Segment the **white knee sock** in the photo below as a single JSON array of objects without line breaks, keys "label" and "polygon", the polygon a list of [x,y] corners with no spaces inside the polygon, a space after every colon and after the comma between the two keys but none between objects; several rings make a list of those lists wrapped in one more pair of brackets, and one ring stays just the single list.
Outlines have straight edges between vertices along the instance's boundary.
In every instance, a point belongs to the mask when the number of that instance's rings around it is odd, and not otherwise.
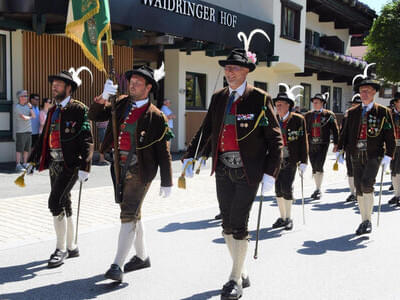
[{"label": "white knee sock", "polygon": [[360,215],[362,219],[362,221],[365,221],[366,220],[365,213],[366,212],[365,208],[365,204],[364,197],[359,195],[357,195],[357,199],[359,208]]},{"label": "white knee sock", "polygon": [[77,246],[75,243],[75,233],[73,220],[72,216],[66,218],[67,220],[67,235],[66,239],[67,247],[68,250],[75,250]]},{"label": "white knee sock", "polygon": [[286,219],[286,211],[285,204],[286,200],[284,198],[280,197],[276,197],[277,202],[279,209],[281,218],[284,219]]},{"label": "white knee sock", "polygon": [[[224,238],[230,254],[233,261],[233,245],[234,241],[233,236],[232,234],[227,234],[223,233]],[[248,276],[247,268],[246,268],[245,264],[243,264],[242,271],[242,277],[245,278]]]},{"label": "white knee sock", "polygon": [[57,239],[56,248],[62,251],[66,251],[66,240],[67,222],[64,213],[62,213],[58,216],[53,217],[53,221]]},{"label": "white knee sock", "polygon": [[372,193],[364,193],[363,198],[364,196],[365,210],[365,216],[366,220],[372,221],[371,220],[371,219],[374,203],[374,194]]},{"label": "white knee sock", "polygon": [[235,281],[240,287],[242,283],[242,279],[241,276],[246,257],[247,253],[248,245],[248,240],[239,240],[233,239],[232,248],[232,254],[233,262],[231,274],[229,279]]},{"label": "white knee sock", "polygon": [[323,177],[323,173],[321,172],[316,172],[314,176],[316,185],[316,189],[318,190],[322,189],[321,188]]},{"label": "white knee sock", "polygon": [[354,177],[350,177],[349,175],[348,180],[349,186],[351,195],[355,195],[355,188],[354,181]]},{"label": "white knee sock", "polygon": [[400,174],[396,174],[398,175],[392,176],[392,182],[394,190],[394,193],[396,197],[399,197],[400,195]]},{"label": "white knee sock", "polygon": [[135,234],[135,224],[132,222],[128,222],[126,223],[121,223],[121,225],[118,242],[118,247],[115,259],[114,260],[114,264],[117,264],[121,269],[132,246],[133,241]]},{"label": "white knee sock", "polygon": [[288,200],[284,199],[284,202],[286,214],[286,218],[291,218],[291,211],[293,200]]},{"label": "white knee sock", "polygon": [[136,252],[136,256],[137,256],[142,260],[144,260],[148,258],[146,251],[144,236],[144,228],[143,224],[141,220],[140,220],[136,222],[136,235],[134,241],[134,245]]}]

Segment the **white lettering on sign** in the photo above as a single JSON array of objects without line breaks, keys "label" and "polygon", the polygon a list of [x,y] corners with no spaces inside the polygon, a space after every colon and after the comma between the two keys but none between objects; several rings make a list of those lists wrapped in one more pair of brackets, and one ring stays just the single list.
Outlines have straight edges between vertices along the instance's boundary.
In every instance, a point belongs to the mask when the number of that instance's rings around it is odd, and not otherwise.
[{"label": "white lettering on sign", "polygon": [[[191,2],[187,0],[143,0],[144,5],[162,9],[169,11],[199,19],[216,23],[216,11],[214,8],[201,4]],[[237,15],[221,10],[219,13],[219,24],[223,25],[228,27],[235,28],[237,23]]]}]

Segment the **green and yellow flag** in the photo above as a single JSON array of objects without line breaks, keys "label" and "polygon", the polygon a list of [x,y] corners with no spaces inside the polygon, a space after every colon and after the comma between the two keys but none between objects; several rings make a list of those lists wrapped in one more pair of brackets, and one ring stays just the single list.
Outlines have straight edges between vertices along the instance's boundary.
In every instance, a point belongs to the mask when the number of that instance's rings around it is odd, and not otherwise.
[{"label": "green and yellow flag", "polygon": [[101,40],[103,36],[110,28],[110,17],[108,0],[70,0],[68,10],[67,21],[65,31],[66,35],[80,45],[85,55],[93,64],[98,70],[106,72],[102,56]]}]

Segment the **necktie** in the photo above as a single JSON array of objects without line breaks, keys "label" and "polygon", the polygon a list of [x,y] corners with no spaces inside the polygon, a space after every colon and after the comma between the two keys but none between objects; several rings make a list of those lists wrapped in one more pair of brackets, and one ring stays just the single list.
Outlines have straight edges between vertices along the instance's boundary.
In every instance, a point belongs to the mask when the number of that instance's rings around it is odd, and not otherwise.
[{"label": "necktie", "polygon": [[55,110],[52,115],[51,123],[53,123],[58,119],[61,108],[61,104],[57,104],[57,106]]},{"label": "necktie", "polygon": [[279,122],[281,130],[283,127],[283,122],[284,122],[283,118],[280,118]]},{"label": "necktie", "polygon": [[365,114],[367,111],[367,106],[363,106],[362,113],[362,118],[364,118]]},{"label": "necktie", "polygon": [[229,97],[228,102],[226,113],[227,114],[229,114],[230,111],[235,98],[236,92],[237,91],[232,91]]}]

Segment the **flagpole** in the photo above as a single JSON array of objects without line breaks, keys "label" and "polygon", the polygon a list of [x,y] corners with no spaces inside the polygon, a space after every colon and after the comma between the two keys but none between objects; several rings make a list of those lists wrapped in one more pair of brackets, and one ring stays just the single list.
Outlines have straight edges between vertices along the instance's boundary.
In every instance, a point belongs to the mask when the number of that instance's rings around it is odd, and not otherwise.
[{"label": "flagpole", "polygon": [[[120,175],[119,151],[118,138],[118,122],[116,112],[116,96],[114,95],[110,97],[111,105],[112,124],[113,140],[114,151],[113,156],[113,161],[115,180],[115,203],[121,203],[122,201],[121,197],[122,191],[122,187]],[[106,34],[107,42],[107,48],[109,64],[109,70],[108,75],[110,80],[112,80],[115,84],[115,73],[113,51],[113,43],[111,29],[111,21],[110,26]]]}]

